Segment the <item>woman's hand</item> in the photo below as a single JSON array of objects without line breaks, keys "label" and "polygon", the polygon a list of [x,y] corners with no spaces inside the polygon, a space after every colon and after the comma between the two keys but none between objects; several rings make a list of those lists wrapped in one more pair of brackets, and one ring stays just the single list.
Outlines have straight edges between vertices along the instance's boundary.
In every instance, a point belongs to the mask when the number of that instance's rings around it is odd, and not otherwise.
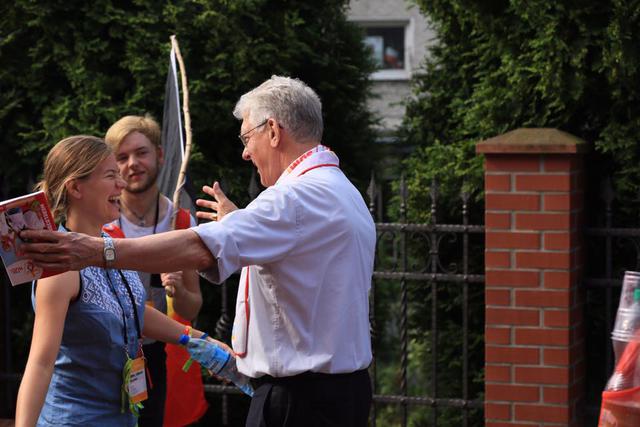
[{"label": "woman's hand", "polygon": [[165,289],[166,293],[169,297],[173,297],[179,292],[183,291],[183,274],[181,270],[177,272],[165,273],[161,273],[160,277],[162,285]]}]

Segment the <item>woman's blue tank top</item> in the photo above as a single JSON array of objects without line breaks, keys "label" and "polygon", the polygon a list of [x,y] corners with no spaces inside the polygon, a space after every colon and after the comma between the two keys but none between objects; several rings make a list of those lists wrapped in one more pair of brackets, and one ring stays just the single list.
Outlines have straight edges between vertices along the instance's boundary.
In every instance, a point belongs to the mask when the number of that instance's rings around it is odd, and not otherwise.
[{"label": "woman's blue tank top", "polygon": [[[137,423],[127,403],[123,414],[121,399],[122,374],[126,359],[125,348],[131,358],[137,357],[139,346],[130,296],[118,270],[89,267],[80,271],[80,287],[79,298],[70,304],[66,318],[60,348],[55,362],[53,374],[38,422],[39,426],[63,425],[70,426],[133,426]],[[136,272],[122,271],[123,275],[130,287],[134,298],[141,329],[144,315],[145,291]],[[35,310],[35,284],[31,295]],[[125,312],[126,328],[123,322],[123,307]]]}]

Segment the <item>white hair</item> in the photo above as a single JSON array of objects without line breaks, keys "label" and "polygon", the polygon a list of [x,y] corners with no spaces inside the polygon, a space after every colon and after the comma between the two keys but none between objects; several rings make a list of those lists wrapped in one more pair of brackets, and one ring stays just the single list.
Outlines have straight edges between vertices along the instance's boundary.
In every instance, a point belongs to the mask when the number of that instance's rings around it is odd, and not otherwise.
[{"label": "white hair", "polygon": [[309,141],[321,142],[323,131],[322,106],[319,96],[310,87],[298,79],[273,75],[270,79],[240,97],[233,111],[235,117],[242,120],[247,113],[252,125],[256,125],[267,119],[272,118],[276,119],[283,127],[289,131],[295,140],[300,142]]}]

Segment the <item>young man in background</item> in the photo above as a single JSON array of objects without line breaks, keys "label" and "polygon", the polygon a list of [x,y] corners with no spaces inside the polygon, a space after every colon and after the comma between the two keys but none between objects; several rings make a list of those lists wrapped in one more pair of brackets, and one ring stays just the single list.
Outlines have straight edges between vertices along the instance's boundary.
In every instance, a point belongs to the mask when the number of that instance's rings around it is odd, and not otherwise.
[{"label": "young man in background", "polygon": [[[109,128],[104,140],[114,151],[120,173],[127,184],[120,198],[121,213],[120,218],[107,226],[105,230],[114,237],[141,237],[171,230],[172,201],[160,193],[157,178],[163,162],[163,152],[161,146],[161,130],[157,122],[149,116],[124,116]],[[199,277],[193,269],[168,273],[154,274],[138,272],[146,290],[147,303],[166,314],[180,316],[176,319],[183,322],[191,321],[196,317],[202,305],[202,297],[199,286]],[[153,387],[149,391],[149,398],[144,404],[139,423],[141,427],[161,427],[163,423],[166,396],[167,376],[165,343],[145,339],[143,349],[147,361]],[[196,225],[193,217],[185,210],[180,210],[178,215],[176,228],[187,228]],[[168,306],[167,294],[172,298]]]}]

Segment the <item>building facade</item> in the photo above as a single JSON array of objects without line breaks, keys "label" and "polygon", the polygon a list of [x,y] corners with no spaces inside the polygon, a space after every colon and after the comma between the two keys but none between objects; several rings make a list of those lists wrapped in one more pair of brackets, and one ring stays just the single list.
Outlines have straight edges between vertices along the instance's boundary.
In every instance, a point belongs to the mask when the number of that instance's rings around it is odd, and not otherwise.
[{"label": "building facade", "polygon": [[404,103],[411,94],[410,79],[418,71],[428,53],[429,46],[435,41],[435,34],[429,27],[428,23],[417,6],[405,0],[350,0],[348,19],[362,27],[366,33],[364,41],[369,47],[374,60],[379,68],[371,75],[373,96],[369,102],[369,108],[379,118],[378,133],[380,141],[392,140],[394,132],[402,122],[405,109]]}]

